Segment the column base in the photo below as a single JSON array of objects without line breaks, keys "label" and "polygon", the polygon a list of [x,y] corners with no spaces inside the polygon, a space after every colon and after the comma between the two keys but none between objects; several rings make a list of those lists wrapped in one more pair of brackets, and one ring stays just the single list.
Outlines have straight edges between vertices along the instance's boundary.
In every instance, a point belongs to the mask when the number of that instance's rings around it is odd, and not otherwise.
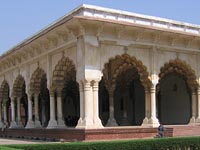
[{"label": "column base", "polygon": [[50,129],[57,128],[58,125],[56,120],[50,120],[48,124],[47,129]]},{"label": "column base", "polygon": [[195,117],[191,117],[189,124],[195,124],[196,121],[194,120],[196,120]]},{"label": "column base", "polygon": [[157,118],[155,117],[151,117],[148,122],[149,126],[154,127],[158,127],[160,123],[159,122]]},{"label": "column base", "polygon": [[118,126],[117,122],[116,122],[115,118],[109,118],[109,119],[106,125],[107,127]]},{"label": "column base", "polygon": [[12,121],[9,128],[17,128],[17,125],[15,121]]},{"label": "column base", "polygon": [[80,128],[89,129],[95,128],[94,124],[92,119],[86,118],[82,120],[79,119],[78,126],[77,124],[76,128]]},{"label": "column base", "polygon": [[63,119],[58,119],[57,123],[58,122],[57,128],[66,128],[66,126]]},{"label": "column base", "polygon": [[17,128],[24,128],[24,126],[21,121],[18,121],[17,126]]},{"label": "column base", "polygon": [[83,122],[83,119],[80,117],[77,124],[76,128],[80,126],[82,126]]},{"label": "column base", "polygon": [[0,120],[0,128],[4,127],[3,126],[3,124]]},{"label": "column base", "polygon": [[101,120],[99,118],[94,120],[94,124],[95,128],[103,128],[103,126]]},{"label": "column base", "polygon": [[149,120],[146,116],[143,121],[142,126],[145,126],[143,127],[148,126],[149,126]]},{"label": "column base", "polygon": [[29,129],[30,128],[34,128],[35,126],[34,127],[34,122],[31,120],[30,119],[27,123],[26,127],[25,128]]},{"label": "column base", "polygon": [[41,127],[41,122],[39,120],[35,120],[34,127],[37,128],[41,128],[42,126]]},{"label": "column base", "polygon": [[196,123],[200,123],[200,117],[197,117],[195,121]]}]

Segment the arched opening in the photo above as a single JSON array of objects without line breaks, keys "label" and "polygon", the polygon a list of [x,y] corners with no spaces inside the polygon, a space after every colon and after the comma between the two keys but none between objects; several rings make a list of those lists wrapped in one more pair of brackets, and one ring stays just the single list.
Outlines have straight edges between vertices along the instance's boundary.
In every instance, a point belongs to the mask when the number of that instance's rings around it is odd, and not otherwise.
[{"label": "arched opening", "polygon": [[98,93],[99,97],[99,118],[101,119],[103,127],[104,126],[105,126],[109,118],[109,94],[107,89],[106,89],[104,80],[103,77],[99,83],[99,92],[98,90],[99,94]]},{"label": "arched opening", "polygon": [[116,111],[115,112],[115,117],[118,124],[123,126],[132,125],[141,125],[143,120],[145,116],[145,97],[144,88],[139,79],[140,76],[135,68],[130,68],[122,73],[118,76],[116,82],[116,86],[114,94],[114,107]]},{"label": "arched opening", "polygon": [[7,81],[4,80],[1,85],[0,91],[1,107],[2,121],[6,123],[8,127],[10,125],[11,119],[11,114],[10,103],[9,90],[9,86],[7,82]]},{"label": "arched opening", "polygon": [[[31,78],[30,91],[33,94],[37,93],[38,95],[38,106],[39,120],[42,127],[47,127],[50,117],[50,100],[49,91],[47,87],[47,79],[46,74],[43,69],[39,68],[37,68],[33,74]],[[37,106],[34,103],[33,107]]]},{"label": "arched opening", "polygon": [[55,93],[57,93],[56,97],[61,96],[62,102],[62,107],[61,105],[62,111],[62,117],[64,122],[66,126],[74,127],[77,125],[79,117],[80,117],[80,103],[79,90],[79,86],[77,82],[76,81],[76,73],[75,66],[72,61],[69,58],[63,57],[62,58],[58,63],[55,68],[53,75],[52,90],[57,92]]},{"label": "arched opening", "polygon": [[[26,91],[26,86],[24,78],[20,75],[19,74],[14,83],[13,90],[13,95],[12,95],[15,99],[15,104],[14,102],[15,106],[14,105],[15,109],[15,113],[18,119],[20,118],[20,120],[17,120],[17,124],[20,125],[21,125],[21,122],[24,127],[26,125],[28,118],[28,101]],[[19,104],[19,107],[16,106]],[[19,109],[19,110],[16,109],[20,108]],[[19,115],[20,112],[20,117]]]},{"label": "arched opening", "polygon": [[67,81],[64,87],[62,92],[63,100],[63,115],[65,123],[68,126],[75,127],[77,124],[78,120],[80,116],[79,113],[80,115],[79,109],[80,111],[79,96],[79,90],[78,83],[76,81],[70,80],[71,81]]},{"label": "arched opening", "polygon": [[41,123],[42,127],[47,127],[50,117],[50,100],[49,91],[47,87],[47,83],[46,74],[43,74],[43,75],[41,79],[40,91],[39,98],[39,119]]},{"label": "arched opening", "polygon": [[[114,113],[115,119],[118,125],[124,126],[131,125],[141,125],[143,120],[145,116],[145,93],[144,88],[150,88],[151,84],[150,80],[148,79],[148,75],[146,67],[142,63],[142,62],[138,60],[134,57],[130,57],[127,53],[120,56],[117,56],[109,61],[105,66],[103,72],[103,79],[100,83],[99,94],[99,107],[100,117],[102,120],[104,126],[109,117],[108,117],[111,112],[108,106],[113,103],[114,107]],[[109,101],[113,98],[113,102]]]},{"label": "arched opening", "polygon": [[159,121],[163,124],[169,125],[178,124],[188,124],[190,120],[191,116],[191,107],[192,109],[191,97],[192,91],[195,91],[197,87],[197,84],[195,80],[196,78],[194,73],[190,66],[178,59],[175,60],[170,62],[164,65],[161,69],[159,84],[157,86],[157,107],[158,117]]}]

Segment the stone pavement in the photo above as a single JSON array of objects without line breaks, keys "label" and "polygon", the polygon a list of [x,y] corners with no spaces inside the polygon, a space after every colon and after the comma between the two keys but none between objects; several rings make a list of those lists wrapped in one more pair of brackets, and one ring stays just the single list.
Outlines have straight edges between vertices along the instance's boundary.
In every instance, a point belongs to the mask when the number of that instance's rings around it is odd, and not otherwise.
[{"label": "stone pavement", "polygon": [[0,145],[15,144],[38,144],[51,143],[49,142],[41,141],[27,140],[12,139],[10,139],[0,138]]}]

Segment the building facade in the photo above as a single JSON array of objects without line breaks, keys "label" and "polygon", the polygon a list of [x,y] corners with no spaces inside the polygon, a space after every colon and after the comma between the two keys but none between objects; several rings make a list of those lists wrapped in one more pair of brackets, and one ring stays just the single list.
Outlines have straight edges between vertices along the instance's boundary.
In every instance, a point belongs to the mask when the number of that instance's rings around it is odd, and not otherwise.
[{"label": "building facade", "polygon": [[154,17],[147,16],[89,5],[83,5],[57,21],[53,24],[31,37],[25,40],[0,57],[0,127],[7,123],[7,127],[12,129],[19,128],[44,128],[48,129],[53,128],[66,128],[71,127],[89,129],[94,129],[119,126],[133,126],[156,127],[161,123],[165,125],[179,125],[196,124],[200,123],[200,49],[200,26]]}]

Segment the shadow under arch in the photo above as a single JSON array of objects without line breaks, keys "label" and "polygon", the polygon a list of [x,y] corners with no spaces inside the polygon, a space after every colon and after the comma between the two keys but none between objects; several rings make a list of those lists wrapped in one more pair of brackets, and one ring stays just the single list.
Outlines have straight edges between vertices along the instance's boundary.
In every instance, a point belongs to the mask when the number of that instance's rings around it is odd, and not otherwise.
[{"label": "shadow under arch", "polygon": [[[1,112],[3,113],[2,117],[3,116],[2,120],[7,124],[7,127],[10,126],[11,118],[10,119],[11,114],[10,101],[11,101],[9,96],[10,90],[8,82],[5,80],[3,80],[3,81],[0,88],[0,102]],[[5,111],[4,109],[3,107],[5,107]]]},{"label": "shadow under arch", "polygon": [[47,127],[50,117],[50,100],[49,91],[47,87],[47,77],[45,72],[42,68],[38,67],[33,73],[31,77],[30,86],[30,92],[32,95],[37,94],[39,95],[38,107],[39,113],[39,120],[42,126],[43,127]]},{"label": "shadow under arch", "polygon": [[[119,125],[141,125],[145,115],[144,110],[145,112],[145,89],[149,89],[152,84],[148,77],[147,67],[143,65],[142,61],[138,60],[133,56],[126,54],[118,55],[110,59],[109,62],[104,65],[103,73],[103,77],[99,85],[100,89],[99,90],[100,117],[103,121],[104,126],[108,120],[105,119],[109,118],[110,110],[110,106],[113,102],[110,101],[112,94],[114,98],[114,112],[116,120]],[[106,108],[106,113],[102,111],[103,107]],[[106,107],[104,102],[108,103]]]},{"label": "shadow under arch", "polygon": [[169,62],[164,64],[164,66],[160,69],[159,78],[160,76],[159,82],[157,86],[157,115],[160,122],[164,124],[188,124],[190,120],[191,116],[192,107],[191,96],[192,92],[196,92],[196,90],[198,86],[196,79],[195,71],[184,61],[179,59],[179,58],[174,59],[176,60],[170,60]]},{"label": "shadow under arch", "polygon": [[21,120],[20,121],[22,122],[23,126],[26,126],[26,124],[28,120],[28,100],[26,92],[26,86],[24,78],[22,75],[18,75],[14,82],[13,88],[12,97],[14,101],[14,106],[16,111],[17,109],[17,101],[20,101],[20,116]]},{"label": "shadow under arch", "polygon": [[77,125],[79,117],[80,117],[80,104],[79,89],[79,85],[77,81],[76,80],[76,69],[74,64],[73,61],[68,58],[63,56],[56,66],[54,71],[53,72],[53,76],[51,90],[53,94],[54,92],[54,97],[61,96],[62,98],[62,111],[65,124],[65,125],[74,127]]}]

